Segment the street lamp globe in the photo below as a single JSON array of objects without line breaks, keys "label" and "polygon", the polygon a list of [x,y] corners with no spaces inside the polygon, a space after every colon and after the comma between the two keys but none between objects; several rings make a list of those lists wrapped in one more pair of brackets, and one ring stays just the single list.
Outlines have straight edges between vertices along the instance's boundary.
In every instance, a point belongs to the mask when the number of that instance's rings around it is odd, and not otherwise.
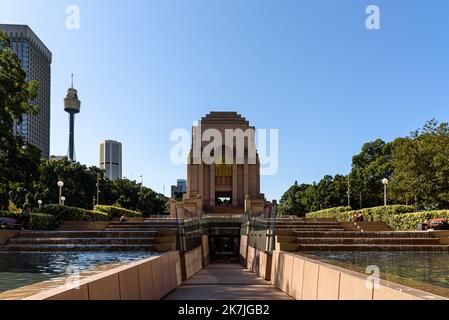
[{"label": "street lamp globe", "polygon": [[389,183],[389,180],[385,178],[382,180],[382,182],[385,186],[386,185]]},{"label": "street lamp globe", "polygon": [[62,196],[61,199],[63,201],[67,200],[66,199],[65,196]]},{"label": "street lamp globe", "polygon": [[64,186],[64,182],[62,181],[58,181],[57,184],[59,188],[62,188]]}]

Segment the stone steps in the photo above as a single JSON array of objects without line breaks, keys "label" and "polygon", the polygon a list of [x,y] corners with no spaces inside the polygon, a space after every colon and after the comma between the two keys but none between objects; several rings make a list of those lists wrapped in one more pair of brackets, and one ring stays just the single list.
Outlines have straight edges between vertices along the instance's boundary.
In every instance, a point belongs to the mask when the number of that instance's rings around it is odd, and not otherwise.
[{"label": "stone steps", "polygon": [[295,243],[303,245],[309,244],[332,245],[344,245],[348,244],[361,245],[388,245],[392,244],[399,245],[440,245],[438,238],[359,238],[329,238],[297,238]]},{"label": "stone steps", "polygon": [[155,230],[151,230],[143,231],[140,230],[136,231],[129,230],[123,231],[113,230],[115,231],[23,231],[19,233],[18,237],[21,238],[126,238],[149,237],[154,237],[159,233]]},{"label": "stone steps", "polygon": [[126,226],[130,226],[137,227],[135,226],[144,227],[166,227],[164,226],[172,227],[177,226],[177,223],[175,222],[166,223],[160,222],[162,223],[144,222],[113,222],[109,223],[110,228],[112,226],[119,226],[121,227]]},{"label": "stone steps", "polygon": [[31,245],[25,244],[23,245],[11,245],[5,246],[0,248],[0,251],[7,252],[72,252],[112,252],[133,251],[140,252],[144,251],[147,252],[154,251],[154,245],[106,245],[85,245],[63,244],[54,245],[50,244],[43,244]]},{"label": "stone steps", "polygon": [[[326,224],[320,223],[322,224],[308,223],[303,223],[299,224],[295,223],[296,224],[274,224],[275,227],[288,228],[297,228],[305,227],[309,228],[317,227],[336,228],[342,228],[342,226],[338,224]],[[273,224],[269,224],[267,225],[273,226]]]},{"label": "stone steps", "polygon": [[[121,232],[133,231],[134,232],[144,231],[146,230],[145,228],[135,227],[126,227],[122,228],[116,227],[112,228],[108,227],[105,229],[104,229],[105,231],[114,232],[118,231]],[[151,230],[149,227],[148,231],[152,231],[155,229],[151,228]],[[168,230],[167,228],[166,230]],[[174,228],[173,230],[175,230]]]},{"label": "stone steps", "polygon": [[[294,225],[324,225],[328,226],[335,225],[339,226],[341,224],[337,222],[329,222],[311,221],[277,221],[276,220],[275,225],[287,225],[285,226]],[[273,221],[269,221],[270,225],[272,222]]]},{"label": "stone steps", "polygon": [[53,244],[70,245],[68,244],[77,245],[106,245],[104,246],[113,245],[130,245],[151,244],[155,242],[156,238],[152,237],[153,238],[14,238],[9,240],[8,245],[18,245]]},{"label": "stone steps", "polygon": [[296,248],[292,251],[418,251],[416,252],[437,251],[445,252],[449,251],[449,246],[445,245],[390,245],[384,244],[380,245],[369,245],[365,244],[349,245],[351,244],[345,245],[337,244],[339,245],[327,244],[296,244]]},{"label": "stone steps", "polygon": [[343,231],[326,231],[322,232],[312,231],[295,231],[294,233],[295,237],[300,238],[433,238],[431,234],[427,232],[408,232],[404,231],[370,232]]},{"label": "stone steps", "polygon": [[324,228],[295,228],[294,231],[297,232],[311,232],[309,231],[318,232],[344,232],[345,230],[341,228],[326,228],[322,227]]}]

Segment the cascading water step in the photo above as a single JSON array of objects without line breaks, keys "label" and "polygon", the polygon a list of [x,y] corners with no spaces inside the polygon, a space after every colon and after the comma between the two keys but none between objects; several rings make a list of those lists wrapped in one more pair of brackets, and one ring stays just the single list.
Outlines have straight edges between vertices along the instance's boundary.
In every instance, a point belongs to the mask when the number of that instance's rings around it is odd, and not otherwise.
[{"label": "cascading water step", "polygon": [[132,251],[136,252],[141,251],[148,252],[153,251],[154,246],[152,245],[88,245],[67,244],[53,245],[44,244],[40,245],[29,245],[26,244],[22,245],[11,245],[5,246],[0,248],[0,251],[7,252],[7,251],[26,252],[88,252],[92,251],[111,252]]},{"label": "cascading water step", "polygon": [[120,245],[124,244],[127,245],[150,244],[155,242],[155,237],[149,238],[14,238],[9,240],[8,244],[13,245],[21,245],[28,244],[26,245],[43,244],[61,244],[88,245],[92,244],[99,245],[111,245],[109,244]]},{"label": "cascading water step", "polygon": [[112,231],[23,231],[19,233],[18,237],[22,238],[109,238],[150,237],[155,237],[158,233],[158,231],[152,230],[145,231],[139,230],[135,231],[129,230],[123,231],[116,230]]},{"label": "cascading water step", "polygon": [[392,245],[439,245],[439,240],[436,238],[332,238],[329,237],[325,238],[297,238],[297,243],[303,245],[311,244],[328,245],[341,245],[352,244],[377,245],[383,245],[381,244]]},{"label": "cascading water step", "polygon": [[422,252],[431,251],[438,251],[445,252],[449,251],[449,246],[445,245],[408,245],[404,244],[398,245],[371,245],[365,244],[349,245],[339,244],[335,245],[327,244],[297,244],[296,251],[418,251]]},{"label": "cascading water step", "polygon": [[371,232],[342,231],[337,232],[335,231],[326,231],[322,232],[312,231],[294,231],[295,237],[302,238],[323,238],[327,237],[334,238],[393,238],[434,238],[431,234],[427,232],[411,232],[403,231]]}]

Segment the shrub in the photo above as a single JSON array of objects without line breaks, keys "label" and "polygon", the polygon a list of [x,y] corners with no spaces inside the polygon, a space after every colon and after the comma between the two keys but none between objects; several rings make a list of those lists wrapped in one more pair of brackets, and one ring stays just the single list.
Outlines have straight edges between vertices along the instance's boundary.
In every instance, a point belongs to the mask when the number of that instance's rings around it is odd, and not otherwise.
[{"label": "shrub", "polygon": [[413,206],[397,205],[392,205],[390,206],[383,206],[377,207],[367,208],[360,210],[355,211],[354,213],[362,213],[367,221],[376,221],[383,222],[387,219],[392,215],[401,214],[407,214],[412,213],[415,211]]},{"label": "shrub", "polygon": [[318,211],[306,214],[306,218],[312,218],[310,219],[317,218],[315,219],[324,218],[329,219],[333,218],[337,219],[337,218],[341,213],[345,213],[346,212],[351,211],[351,207],[347,207],[341,206],[343,207],[336,207]]},{"label": "shrub", "polygon": [[51,204],[50,205],[46,205],[39,209],[36,209],[35,213],[41,213],[51,215],[59,222],[66,221],[105,221],[109,220],[108,215],[102,212],[94,211],[80,208],[63,206]]},{"label": "shrub", "polygon": [[53,215],[38,213],[32,213],[31,216],[31,221],[30,228],[34,230],[54,230],[58,225],[58,223],[56,219]]},{"label": "shrub", "polygon": [[338,207],[319,211],[307,214],[306,218],[333,218],[339,221],[347,221],[355,214],[362,214],[366,221],[376,221],[385,222],[390,216],[398,214],[408,214],[414,212],[414,206],[396,205],[392,205],[387,207],[383,206],[362,209],[360,210],[353,210],[351,211],[350,207]]},{"label": "shrub", "polygon": [[107,214],[112,218],[116,218],[125,215],[128,217],[142,217],[142,213],[135,211],[114,206],[100,205],[96,205],[94,209],[97,211],[102,212]]},{"label": "shrub", "polygon": [[[53,215],[38,213],[34,213],[34,211],[31,215],[31,221],[30,228],[34,230],[53,230],[58,226],[58,222]],[[21,214],[16,212],[2,211],[0,211],[0,217],[4,217],[17,219],[20,223],[21,218]]]},{"label": "shrub", "polygon": [[20,214],[18,213],[7,211],[0,210],[0,217],[11,218],[18,219],[20,218]]},{"label": "shrub", "polygon": [[405,214],[396,214],[385,218],[384,222],[392,228],[392,229],[405,231],[416,230],[418,224],[422,222],[427,219],[438,218],[449,218],[449,210],[437,210],[435,211],[427,211],[417,212]]}]

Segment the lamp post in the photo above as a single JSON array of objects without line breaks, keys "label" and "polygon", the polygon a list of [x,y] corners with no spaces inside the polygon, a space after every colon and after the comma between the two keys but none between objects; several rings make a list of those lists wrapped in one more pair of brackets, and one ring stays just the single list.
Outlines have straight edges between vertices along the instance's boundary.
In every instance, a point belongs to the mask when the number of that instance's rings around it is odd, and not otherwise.
[{"label": "lamp post", "polygon": [[98,172],[97,176],[96,189],[96,204],[99,205],[100,193],[100,175]]},{"label": "lamp post", "polygon": [[57,182],[57,186],[59,187],[59,205],[62,205],[62,188],[64,185],[63,180],[62,182],[61,180]]},{"label": "lamp post", "polygon": [[61,204],[64,205],[66,199],[65,196],[62,196],[61,199]]},{"label": "lamp post", "polygon": [[384,206],[387,206],[387,186],[389,182],[389,180],[385,178],[382,181],[383,186],[384,184]]},{"label": "lamp post", "polygon": [[39,208],[41,208],[43,201],[41,200],[36,201],[38,202]]}]

